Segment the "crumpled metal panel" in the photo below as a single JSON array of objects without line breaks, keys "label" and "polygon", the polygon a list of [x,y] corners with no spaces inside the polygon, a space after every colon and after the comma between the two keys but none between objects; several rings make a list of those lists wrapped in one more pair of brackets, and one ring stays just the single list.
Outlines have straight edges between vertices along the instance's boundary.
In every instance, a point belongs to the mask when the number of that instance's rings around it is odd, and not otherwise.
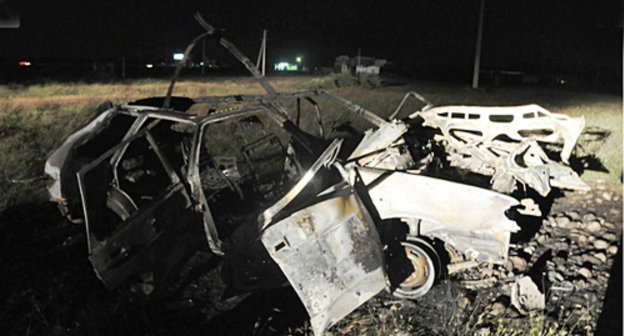
[{"label": "crumpled metal panel", "polygon": [[386,122],[374,131],[369,130],[365,133],[364,137],[356,148],[349,157],[349,160],[382,150],[388,147],[407,131],[407,125],[400,121],[395,121],[391,122]]},{"label": "crumpled metal panel", "polygon": [[481,261],[501,263],[506,260],[508,252],[510,233],[521,229],[505,215],[505,211],[519,204],[514,198],[489,190],[429,177],[407,173],[381,170],[362,167],[358,169],[364,183],[368,188],[371,199],[377,210],[381,219],[397,218],[418,226],[418,231],[413,234],[436,236],[457,249]]},{"label": "crumpled metal panel", "polygon": [[544,197],[551,191],[551,186],[575,190],[588,190],[589,186],[570,168],[551,160],[538,145],[537,141],[551,143],[563,140],[563,148],[560,154],[562,162],[567,163],[574,147],[584,127],[584,118],[573,118],[560,114],[551,113],[537,104],[505,107],[461,106],[442,106],[414,113],[410,117],[420,116],[425,120],[424,125],[438,128],[443,135],[436,136],[436,140],[445,144],[449,165],[492,177],[491,183],[493,189],[505,193],[512,193],[516,188],[516,180],[534,189]]},{"label": "crumpled metal panel", "polygon": [[537,191],[540,195],[545,197],[551,190],[551,186],[573,190],[579,190],[586,191],[591,188],[569,167],[564,166],[549,159],[545,152],[541,149],[535,140],[526,140],[521,143],[508,155],[498,158],[495,165],[496,171],[492,178],[492,185],[493,189],[501,192],[511,193],[516,187],[515,180],[527,185]]},{"label": "crumpled metal panel", "polygon": [[345,195],[328,199],[298,211],[281,221],[268,227],[264,232],[261,239],[268,252],[282,270],[303,303],[311,319],[311,324],[315,335],[320,335],[329,327],[381,291],[386,285],[386,279],[383,263],[382,247],[374,223],[354,193],[348,189]]},{"label": "crumpled metal panel", "polygon": [[286,207],[297,195],[299,195],[315,176],[315,175],[321,167],[329,167],[335,160],[339,152],[343,139],[334,139],[332,142],[305,173],[295,185],[280,199],[268,208],[263,211],[258,217],[258,221],[263,229],[273,221],[273,217]]},{"label": "crumpled metal panel", "polygon": [[363,157],[357,161],[357,164],[361,166],[371,167],[390,170],[403,170],[414,167],[416,165],[408,149],[406,148],[401,138],[399,141],[381,151],[373,153]]},{"label": "crumpled metal panel", "polygon": [[[441,106],[417,112],[409,117],[421,116],[425,121],[424,125],[438,128],[453,147],[461,147],[491,142],[499,135],[505,135],[514,140],[521,141],[527,139],[534,139],[542,142],[553,143],[563,139],[563,148],[561,154],[562,161],[567,164],[571,153],[585,125],[584,117],[574,118],[561,114],[553,113],[536,104],[529,105],[515,106]],[[468,131],[473,136],[467,140],[453,134],[458,131]]]},{"label": "crumpled metal panel", "polygon": [[76,143],[86,136],[93,133],[102,128],[116,115],[116,108],[113,107],[103,112],[82,128],[67,137],[63,144],[50,155],[46,161],[44,169],[45,173],[53,179],[53,183],[47,188],[52,200],[61,203],[65,202],[61,190],[60,171],[69,153]]}]

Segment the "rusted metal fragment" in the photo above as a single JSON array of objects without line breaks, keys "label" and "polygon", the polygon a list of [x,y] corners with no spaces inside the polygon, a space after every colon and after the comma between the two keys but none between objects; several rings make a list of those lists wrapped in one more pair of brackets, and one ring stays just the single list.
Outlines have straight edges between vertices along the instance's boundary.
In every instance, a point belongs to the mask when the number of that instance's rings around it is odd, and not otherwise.
[{"label": "rusted metal fragment", "polygon": [[271,256],[282,270],[302,301],[309,314],[315,335],[320,335],[329,327],[382,290],[386,285],[386,278],[383,266],[382,248],[373,221],[351,189],[345,189],[340,196],[330,198],[296,212],[285,219],[267,228],[262,235],[262,241]]},{"label": "rusted metal fragment", "polygon": [[488,190],[462,184],[414,174],[361,167],[358,170],[376,208],[381,219],[398,218],[410,223],[417,219],[417,231],[411,234],[428,235],[437,237],[476,260],[502,264],[506,260],[509,244],[510,233],[521,229],[505,215],[506,211],[519,204],[514,198]]}]

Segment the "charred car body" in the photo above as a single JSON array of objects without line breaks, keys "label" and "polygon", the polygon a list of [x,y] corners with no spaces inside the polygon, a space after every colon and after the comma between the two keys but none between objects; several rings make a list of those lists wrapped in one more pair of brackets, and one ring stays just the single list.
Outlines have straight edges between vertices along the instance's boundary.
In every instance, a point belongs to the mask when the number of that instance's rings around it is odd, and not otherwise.
[{"label": "charred car body", "polygon": [[[48,191],[70,221],[85,225],[90,259],[97,275],[109,289],[125,286],[151,297],[159,294],[177,277],[181,266],[200,250],[223,260],[222,278],[234,292],[247,292],[291,284],[308,311],[316,335],[386,288],[400,298],[416,298],[427,292],[446,269],[444,253],[459,254],[476,261],[501,264],[506,260],[511,233],[520,229],[515,220],[520,212],[531,213],[530,204],[500,192],[512,193],[517,185],[525,185],[546,196],[551,187],[579,189],[588,188],[571,169],[546,156],[538,143],[564,140],[561,160],[566,162],[583,127],[583,121],[553,114],[536,105],[512,108],[434,107],[416,93],[407,94],[423,101],[424,107],[403,120],[394,119],[404,103],[386,120],[356,104],[321,89],[279,94],[255,70],[247,58],[222,36],[216,38],[249,68],[269,94],[189,98],[171,96],[175,76],[167,96],[140,100],[109,108],[72,135],[47,159],[45,171],[54,180]],[[374,127],[362,134],[328,129],[318,102],[332,102],[356,118],[363,118]],[[496,191],[443,179],[437,173],[443,160],[444,166],[492,177],[492,186]],[[316,131],[303,131],[299,121],[306,109],[315,116]],[[214,35],[213,27],[197,17],[207,32],[201,36]],[[285,106],[296,106],[290,113]],[[188,54],[197,39],[186,49]]]}]

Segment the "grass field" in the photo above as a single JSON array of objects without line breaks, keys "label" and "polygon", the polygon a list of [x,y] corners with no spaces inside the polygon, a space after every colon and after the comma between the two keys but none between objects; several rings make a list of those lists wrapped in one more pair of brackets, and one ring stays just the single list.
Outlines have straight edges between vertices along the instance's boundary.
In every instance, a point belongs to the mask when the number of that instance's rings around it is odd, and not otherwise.
[{"label": "grass field", "polygon": [[[64,139],[93,116],[98,106],[108,99],[116,104],[135,99],[165,94],[168,84],[166,80],[137,80],[117,83],[54,83],[31,85],[0,85],[0,212],[10,205],[47,200],[44,181],[25,183],[12,183],[14,179],[41,175],[42,164],[49,152],[61,144]],[[352,80],[341,81],[343,87],[336,88],[336,77],[277,77],[269,79],[279,91],[286,91],[322,87],[330,90],[383,116],[388,116],[396,107],[405,93],[411,90],[419,92],[436,104],[465,104],[500,105],[537,103],[552,111],[575,116],[585,115],[587,126],[605,131],[609,135],[600,141],[586,141],[582,143],[584,152],[594,154],[609,172],[598,172],[586,171],[582,177],[587,180],[603,179],[615,184],[621,183],[622,169],[622,96],[570,90],[563,87],[524,87],[498,88],[487,90],[472,90],[465,86],[430,83],[409,83],[380,86],[379,80],[360,85]],[[173,94],[193,97],[209,95],[244,94],[263,93],[262,89],[252,78],[222,78],[211,80],[181,80]],[[402,117],[416,106],[408,104]],[[360,129],[365,125],[353,125]]]}]

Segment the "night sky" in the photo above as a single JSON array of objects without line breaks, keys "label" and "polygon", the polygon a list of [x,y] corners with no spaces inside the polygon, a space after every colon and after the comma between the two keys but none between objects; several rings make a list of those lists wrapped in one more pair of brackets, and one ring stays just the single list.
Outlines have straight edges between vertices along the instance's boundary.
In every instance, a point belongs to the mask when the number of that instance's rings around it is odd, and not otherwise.
[{"label": "night sky", "polygon": [[[268,56],[270,62],[302,55],[307,64],[331,66],[336,55],[356,55],[359,47],[364,55],[386,58],[401,68],[416,67],[426,63],[469,67],[473,60],[480,0],[448,1],[303,1],[243,1],[237,0],[169,1],[132,1],[14,1],[21,14],[21,27],[17,29],[0,29],[0,59],[66,58],[92,60],[117,59],[123,56],[132,61],[156,61],[170,58],[171,52],[184,49],[187,43],[202,30],[192,17],[194,12],[200,11],[208,21],[225,30],[225,35],[255,61],[263,28],[269,29]],[[621,71],[622,55],[621,3],[599,1],[549,0],[496,1],[486,0],[483,42],[482,67],[504,69],[575,67],[591,65]],[[227,54],[213,40],[206,44],[208,57],[225,58]]]}]

